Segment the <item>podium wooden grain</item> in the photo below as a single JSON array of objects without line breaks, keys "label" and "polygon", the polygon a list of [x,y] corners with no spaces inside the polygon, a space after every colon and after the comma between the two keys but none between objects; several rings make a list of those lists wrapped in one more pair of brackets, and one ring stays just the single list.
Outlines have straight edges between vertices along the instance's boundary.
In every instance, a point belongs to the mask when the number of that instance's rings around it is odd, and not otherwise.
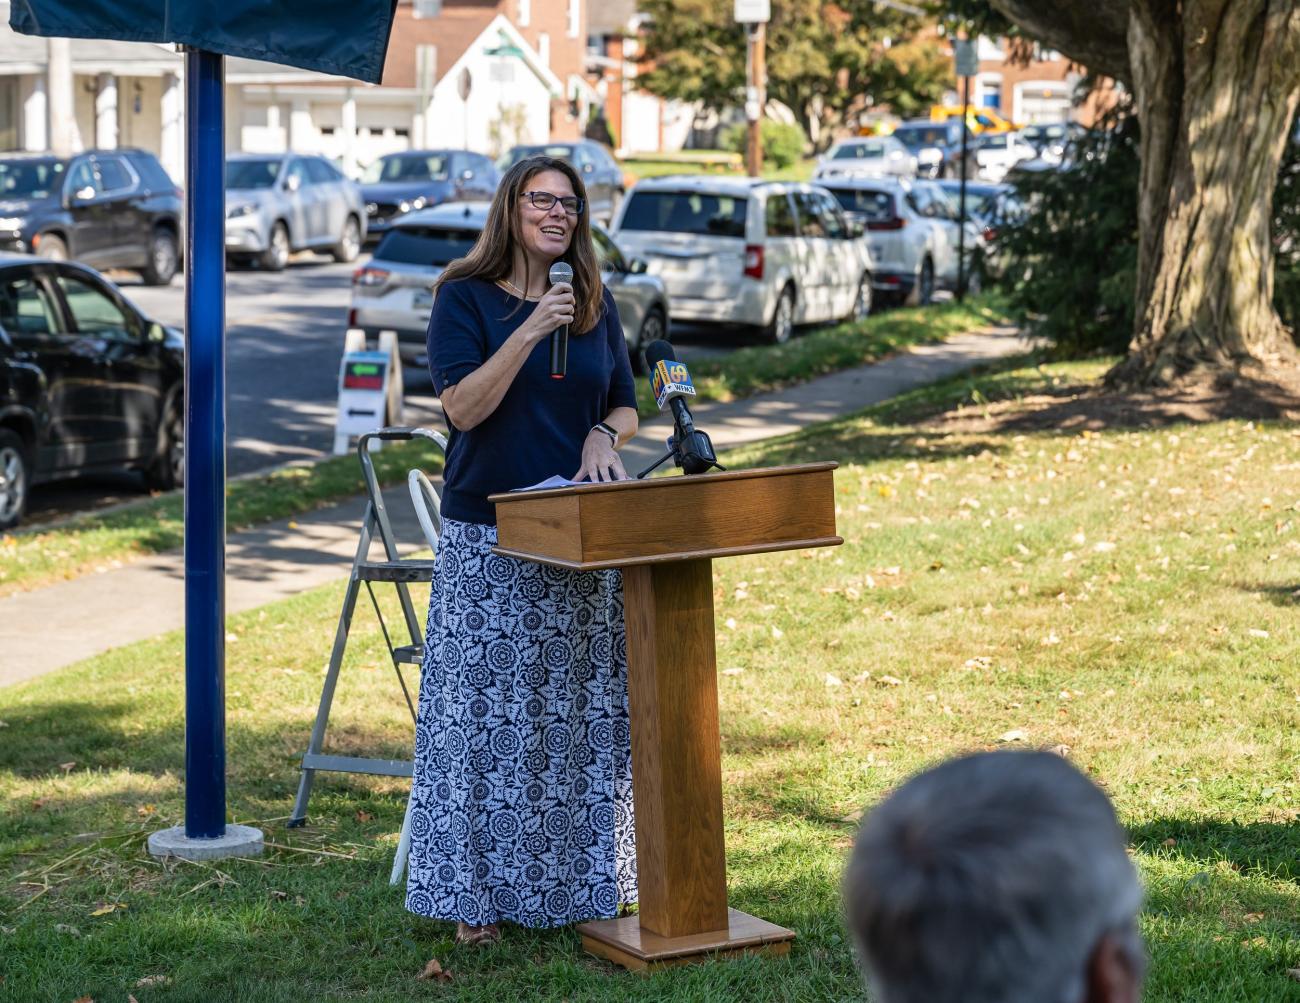
[{"label": "podium wooden grain", "polygon": [[786,953],[796,933],[728,907],[722,809],[721,763],[711,562],[714,557],[836,545],[832,462],[678,477],[670,477],[494,495],[498,524],[498,553],[575,570],[623,569],[639,894],[639,915],[582,924],[578,928],[587,950],[635,970],[746,952]]}]

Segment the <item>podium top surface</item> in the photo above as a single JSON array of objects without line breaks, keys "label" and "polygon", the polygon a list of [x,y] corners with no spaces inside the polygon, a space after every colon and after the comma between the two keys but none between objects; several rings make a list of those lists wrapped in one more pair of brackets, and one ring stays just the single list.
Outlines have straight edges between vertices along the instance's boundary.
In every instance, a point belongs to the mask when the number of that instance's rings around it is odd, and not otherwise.
[{"label": "podium top surface", "polygon": [[833,471],[839,464],[829,462],[589,484],[494,494],[498,524],[497,553],[576,570],[588,570],[842,544],[835,530]]}]

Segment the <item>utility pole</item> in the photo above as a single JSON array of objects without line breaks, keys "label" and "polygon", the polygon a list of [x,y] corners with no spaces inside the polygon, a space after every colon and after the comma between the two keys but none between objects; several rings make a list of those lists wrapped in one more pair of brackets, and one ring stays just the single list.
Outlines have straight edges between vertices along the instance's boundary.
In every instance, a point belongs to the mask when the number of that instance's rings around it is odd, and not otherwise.
[{"label": "utility pole", "polygon": [[761,125],[766,101],[765,88],[765,63],[766,23],[770,18],[770,0],[735,0],[735,20],[746,26],[746,86],[744,107],[748,123],[745,161],[747,173],[754,177],[760,176],[762,169]]},{"label": "utility pole", "polygon": [[747,40],[747,67],[746,112],[748,123],[746,164],[748,175],[755,177],[761,176],[763,156],[761,129],[766,100],[765,89],[765,49],[766,23],[760,22],[748,25]]},{"label": "utility pole", "polygon": [[967,216],[968,140],[969,126],[968,122],[970,78],[978,72],[978,62],[975,40],[954,40],[955,73],[961,79],[962,91],[961,140],[961,158],[959,192],[958,277],[956,296],[957,302],[963,302],[969,270],[966,263],[965,237]]}]

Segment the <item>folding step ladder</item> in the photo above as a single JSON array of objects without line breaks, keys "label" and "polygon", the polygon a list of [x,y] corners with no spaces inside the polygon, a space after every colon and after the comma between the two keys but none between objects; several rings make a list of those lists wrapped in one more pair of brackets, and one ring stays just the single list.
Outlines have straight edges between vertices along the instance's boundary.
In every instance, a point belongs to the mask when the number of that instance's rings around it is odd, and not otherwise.
[{"label": "folding step ladder", "polygon": [[[412,761],[329,755],[322,751],[329,715],[360,588],[364,584],[374,608],[413,722],[416,717],[416,707],[402,672],[402,665],[421,666],[423,653],[423,627],[414,610],[409,593],[409,584],[433,581],[433,560],[401,560],[369,451],[370,440],[395,441],[423,438],[434,442],[445,451],[446,439],[439,433],[425,428],[389,427],[361,435],[357,447],[368,498],[361,529],[309,745],[302,759],[300,784],[288,826],[295,827],[305,824],[308,803],[316,771],[411,777],[414,771]],[[394,645],[373,590],[373,583],[391,583],[397,591],[410,642]],[[387,560],[369,561],[369,552],[377,530]]]}]

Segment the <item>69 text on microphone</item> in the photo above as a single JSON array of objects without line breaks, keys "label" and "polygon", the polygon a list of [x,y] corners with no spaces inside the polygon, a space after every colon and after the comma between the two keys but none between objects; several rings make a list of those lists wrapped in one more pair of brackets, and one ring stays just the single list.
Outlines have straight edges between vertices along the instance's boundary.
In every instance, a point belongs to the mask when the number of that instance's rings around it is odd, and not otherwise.
[{"label": "69 text on microphone", "polygon": [[645,355],[650,373],[652,390],[659,410],[670,408],[674,418],[674,434],[667,439],[668,452],[648,468],[637,475],[638,479],[643,478],[670,457],[688,475],[701,474],[713,467],[724,469],[717,461],[711,441],[706,433],[695,428],[685,397],[696,395],[686,364],[677,360],[672,346],[667,341],[657,340],[646,347]]}]

